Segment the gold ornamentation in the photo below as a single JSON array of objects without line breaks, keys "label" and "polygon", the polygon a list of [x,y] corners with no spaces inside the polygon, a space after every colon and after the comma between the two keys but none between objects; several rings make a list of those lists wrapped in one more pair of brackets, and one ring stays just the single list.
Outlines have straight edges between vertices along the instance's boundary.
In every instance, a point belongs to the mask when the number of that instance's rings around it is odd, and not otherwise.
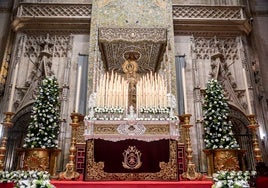
[{"label": "gold ornamentation", "polygon": [[4,164],[6,152],[7,137],[8,129],[9,128],[13,126],[13,124],[11,120],[12,117],[14,113],[12,112],[5,112],[4,114],[6,115],[5,119],[3,123],[3,131],[4,129],[3,134],[3,136],[1,141],[0,152],[0,171],[3,170],[4,170]]},{"label": "gold ornamentation", "polygon": [[61,150],[52,148],[51,149],[33,148],[18,148],[17,150],[18,156],[23,157],[23,159],[22,168],[25,170],[31,170],[48,171],[50,174],[51,178],[52,178],[56,177],[57,157]]},{"label": "gold ornamentation", "polygon": [[108,173],[104,171],[104,162],[95,162],[94,157],[94,140],[88,140],[87,143],[87,155],[85,179],[86,181],[95,180],[177,180],[178,178],[177,156],[177,141],[173,140],[170,140],[169,147],[170,154],[169,156],[169,160],[166,164],[166,162],[161,162],[159,163],[160,169],[160,171],[155,173]]},{"label": "gold ornamentation", "polygon": [[242,163],[242,169],[244,169],[243,162],[243,157],[246,151],[247,150],[228,149],[204,149],[203,151],[206,155],[207,156],[208,172],[208,178],[212,178],[213,173],[220,170],[234,170],[236,171],[241,170],[239,164],[239,159],[241,159]]},{"label": "gold ornamentation", "polygon": [[[136,86],[138,79],[137,70],[138,72],[138,65],[136,61],[140,56],[140,53],[138,52],[133,51],[129,52],[125,52],[124,57],[127,60],[123,63],[122,68],[122,69],[126,76],[126,78],[129,84],[128,89],[128,106],[136,106]],[[137,112],[137,109],[136,110]]]},{"label": "gold ornamentation", "polygon": [[80,174],[79,173],[75,171],[75,165],[74,160],[75,162],[76,148],[76,140],[78,128],[83,120],[84,118],[84,116],[82,114],[76,113],[75,112],[71,114],[72,123],[70,123],[70,126],[72,126],[72,132],[71,145],[69,150],[70,152],[69,158],[69,162],[66,164],[66,168],[65,171],[60,173],[58,178],[61,180],[77,180],[80,176]]},{"label": "gold ornamentation", "polygon": [[34,148],[32,149],[25,149],[25,157],[23,165],[23,169],[26,170],[35,170],[44,171],[48,171],[49,167],[49,157],[50,153],[48,149]]},{"label": "gold ornamentation", "polygon": [[2,139],[0,149],[0,171],[3,171],[4,169],[4,165],[5,157],[6,149],[7,137],[3,136],[5,137],[2,137]]},{"label": "gold ornamentation", "polygon": [[127,169],[136,169],[140,168],[142,164],[141,159],[141,155],[142,155],[140,151],[135,147],[137,146],[129,146],[128,149],[123,152],[124,160],[122,163],[123,167]]},{"label": "gold ornamentation", "polygon": [[84,122],[79,123],[81,124],[78,128],[77,132],[76,143],[79,144],[84,144],[85,143],[85,139],[84,135],[85,131],[85,127]]},{"label": "gold ornamentation", "polygon": [[123,72],[127,74],[128,75],[135,75],[138,69],[138,63],[137,65],[136,61],[130,60],[126,60],[123,64],[122,66]]},{"label": "gold ornamentation", "polygon": [[75,171],[74,165],[70,164],[72,163],[67,163],[66,166],[66,170],[64,172],[60,173],[58,178],[61,180],[75,180],[79,179],[80,175],[79,173]]},{"label": "gold ornamentation", "polygon": [[15,114],[12,112],[5,112],[4,114],[6,115],[5,119],[3,123],[4,127],[9,128],[13,126],[13,124],[11,120],[11,117]]},{"label": "gold ornamentation", "polygon": [[193,150],[192,150],[190,134],[190,127],[191,129],[192,125],[190,125],[190,120],[191,114],[185,114],[180,117],[184,120],[182,120],[183,124],[182,126],[185,130],[186,151],[187,155],[187,166],[186,173],[185,171],[182,175],[182,179],[187,180],[198,180],[202,178],[202,174],[201,174],[197,172],[196,171],[195,165],[192,160],[193,158],[192,154]]},{"label": "gold ornamentation", "polygon": [[256,133],[257,130],[259,126],[256,121],[255,119],[255,115],[251,115],[253,114],[249,115],[248,114],[248,118],[250,122],[250,126],[249,124],[248,127],[251,131],[252,132],[253,148],[254,153],[256,162],[262,162],[262,155],[261,150],[259,146],[258,139]]},{"label": "gold ornamentation", "polygon": [[169,125],[164,124],[166,125],[161,124],[157,125],[157,124],[152,125],[150,124],[151,125],[146,125],[146,129],[145,134],[151,134],[155,135],[162,134],[168,134],[170,133],[170,129]]},{"label": "gold ornamentation", "polygon": [[94,134],[118,134],[117,129],[118,125],[114,124],[94,124]]},{"label": "gold ornamentation", "polygon": [[[169,134],[170,130],[170,128],[169,124],[146,124],[140,123],[143,124],[146,129],[144,133],[145,134],[156,135]],[[94,134],[118,134],[118,133],[117,129],[120,124],[94,124]]]},{"label": "gold ornamentation", "polygon": [[215,164],[215,171],[225,170],[230,171],[238,171],[240,169],[239,166],[239,162],[237,156],[237,151],[235,150],[221,150],[217,149],[216,151],[215,149],[215,154],[214,158]]}]

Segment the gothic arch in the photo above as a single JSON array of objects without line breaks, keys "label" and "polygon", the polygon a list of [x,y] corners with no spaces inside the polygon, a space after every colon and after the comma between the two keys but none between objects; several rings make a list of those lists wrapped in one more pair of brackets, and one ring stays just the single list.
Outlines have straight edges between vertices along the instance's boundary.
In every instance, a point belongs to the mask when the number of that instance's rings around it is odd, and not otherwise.
[{"label": "gothic arch", "polygon": [[247,116],[240,110],[234,106],[233,106],[229,104],[230,108],[229,119],[232,123],[233,125],[233,130],[235,137],[237,140],[242,150],[246,150],[245,157],[245,163],[246,169],[254,169],[255,164],[254,159],[253,147],[252,142],[252,136],[249,129],[248,128],[249,122]]},{"label": "gothic arch", "polygon": [[6,170],[15,170],[18,166],[19,165],[18,154],[17,149],[22,147],[24,138],[27,133],[27,128],[29,124],[30,120],[31,113],[32,107],[32,103],[26,106],[16,113],[12,119],[13,125],[8,131],[8,138],[6,164]]}]

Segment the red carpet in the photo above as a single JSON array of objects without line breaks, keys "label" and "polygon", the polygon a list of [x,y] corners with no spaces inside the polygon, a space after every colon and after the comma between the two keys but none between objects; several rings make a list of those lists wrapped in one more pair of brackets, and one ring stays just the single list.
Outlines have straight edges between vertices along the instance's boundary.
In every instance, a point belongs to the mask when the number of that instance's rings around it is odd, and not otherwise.
[{"label": "red carpet", "polygon": [[56,186],[56,188],[89,188],[87,187],[94,188],[179,188],[177,187],[184,188],[211,188],[212,184],[212,181],[181,181],[173,182],[153,181],[99,181],[95,182],[75,181],[51,181],[52,184]]}]

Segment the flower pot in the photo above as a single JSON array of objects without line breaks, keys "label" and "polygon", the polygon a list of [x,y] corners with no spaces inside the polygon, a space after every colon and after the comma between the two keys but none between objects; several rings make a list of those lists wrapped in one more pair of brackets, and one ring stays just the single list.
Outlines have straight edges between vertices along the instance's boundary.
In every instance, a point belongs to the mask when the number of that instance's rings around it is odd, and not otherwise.
[{"label": "flower pot", "polygon": [[205,149],[203,150],[206,155],[207,155],[208,175],[208,176],[212,177],[213,173],[214,173],[221,170],[230,171],[238,171],[244,168],[244,165],[243,160],[238,161],[240,160],[238,159],[243,159],[243,156],[245,152],[245,150],[231,149]]}]

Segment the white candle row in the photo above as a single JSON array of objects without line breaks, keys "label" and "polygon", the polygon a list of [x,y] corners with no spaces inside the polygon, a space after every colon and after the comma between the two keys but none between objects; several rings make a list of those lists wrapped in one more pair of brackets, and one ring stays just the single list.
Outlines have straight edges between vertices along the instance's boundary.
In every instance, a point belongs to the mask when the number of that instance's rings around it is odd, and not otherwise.
[{"label": "white candle row", "polygon": [[100,80],[99,78],[99,83],[97,87],[97,100],[96,98],[97,104],[95,105],[102,107],[106,106],[107,107],[122,107],[127,108],[128,102],[128,82],[120,75],[112,71],[112,73],[111,74],[107,73],[103,75],[102,74]]},{"label": "white candle row", "polygon": [[136,108],[138,109],[141,107],[167,107],[167,86],[165,82],[163,77],[158,74],[154,74],[151,72],[143,76],[137,83],[136,90]]}]

